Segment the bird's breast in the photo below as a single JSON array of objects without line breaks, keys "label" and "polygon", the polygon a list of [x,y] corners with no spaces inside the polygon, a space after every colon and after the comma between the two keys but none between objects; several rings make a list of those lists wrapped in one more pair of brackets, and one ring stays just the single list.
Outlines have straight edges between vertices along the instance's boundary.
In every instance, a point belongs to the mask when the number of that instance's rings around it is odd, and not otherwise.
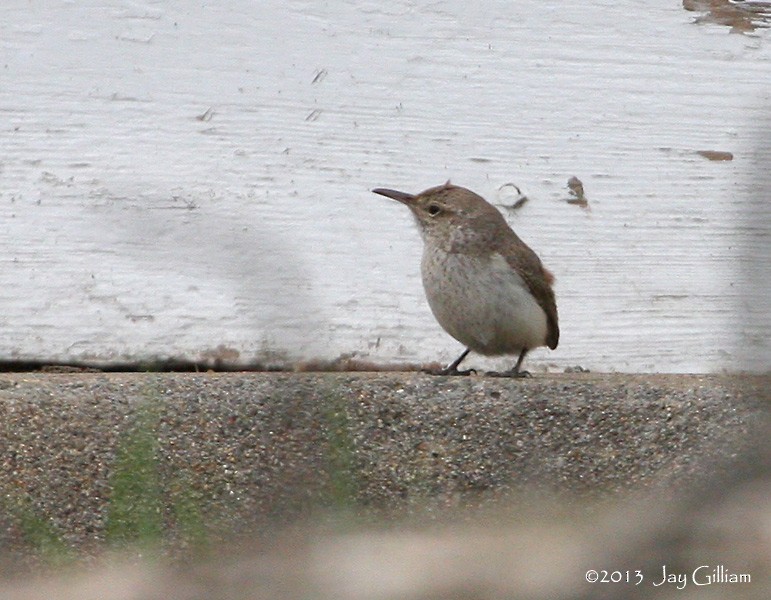
[{"label": "bird's breast", "polygon": [[515,353],[523,349],[544,345],[547,329],[546,315],[533,296],[525,282],[499,253],[478,254],[450,252],[426,245],[422,262],[422,278],[429,305],[438,322],[454,338],[478,352],[490,355]]}]

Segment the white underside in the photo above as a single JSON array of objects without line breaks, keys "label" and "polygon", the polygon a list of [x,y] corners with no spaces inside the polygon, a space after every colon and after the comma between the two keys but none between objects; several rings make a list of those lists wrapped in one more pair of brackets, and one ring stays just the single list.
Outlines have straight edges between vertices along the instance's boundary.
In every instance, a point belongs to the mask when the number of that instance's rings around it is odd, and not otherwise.
[{"label": "white underside", "polygon": [[503,256],[496,254],[486,258],[464,256],[426,248],[423,255],[422,268],[423,281],[428,301],[433,313],[440,324],[450,335],[473,350],[486,355],[517,354],[524,348],[528,349],[544,345],[547,333],[547,321],[546,314],[533,297],[521,277],[510,268]]}]

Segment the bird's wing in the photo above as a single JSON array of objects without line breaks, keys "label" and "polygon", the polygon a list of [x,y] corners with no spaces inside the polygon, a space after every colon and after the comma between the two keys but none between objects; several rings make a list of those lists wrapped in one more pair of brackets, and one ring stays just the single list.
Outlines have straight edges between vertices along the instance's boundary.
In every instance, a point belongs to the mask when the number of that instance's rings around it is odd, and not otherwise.
[{"label": "bird's wing", "polygon": [[520,246],[517,252],[508,252],[504,254],[509,265],[519,273],[538,303],[545,312],[547,319],[547,332],[546,343],[550,349],[556,349],[559,339],[559,333],[558,316],[554,292],[551,286],[554,280],[553,274],[544,268],[539,258],[529,247],[525,246],[528,252],[523,253]]}]

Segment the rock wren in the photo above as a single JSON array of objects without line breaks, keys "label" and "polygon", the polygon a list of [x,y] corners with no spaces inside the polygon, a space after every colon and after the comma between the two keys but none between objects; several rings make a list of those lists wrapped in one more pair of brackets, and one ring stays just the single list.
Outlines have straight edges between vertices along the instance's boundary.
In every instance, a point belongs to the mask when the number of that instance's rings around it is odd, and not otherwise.
[{"label": "rock wren", "polygon": [[539,258],[511,229],[499,211],[480,196],[471,191],[449,183],[428,189],[416,195],[388,189],[373,189],[374,193],[396,200],[410,208],[419,226],[424,245],[421,267],[423,284],[429,305],[436,319],[446,332],[468,348],[446,368],[435,373],[445,375],[469,375],[473,370],[458,370],[459,365],[471,350],[490,356],[519,353],[518,359],[513,369],[501,373],[489,371],[488,375],[515,377],[529,375],[519,369],[529,349],[545,345],[552,349],[557,348],[559,336],[558,317],[552,285],[553,276],[542,264]]}]

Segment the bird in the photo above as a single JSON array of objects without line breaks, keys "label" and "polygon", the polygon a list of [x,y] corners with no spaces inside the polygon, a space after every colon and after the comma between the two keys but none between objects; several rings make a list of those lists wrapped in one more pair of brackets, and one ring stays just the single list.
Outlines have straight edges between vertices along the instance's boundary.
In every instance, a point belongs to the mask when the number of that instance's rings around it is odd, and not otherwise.
[{"label": "bird", "polygon": [[486,356],[519,355],[516,364],[509,370],[501,372],[491,371],[486,375],[502,377],[528,377],[529,373],[521,369],[525,356],[532,349],[543,345],[556,350],[560,336],[555,295],[553,290],[554,276],[543,265],[537,254],[518,237],[498,210],[481,196],[466,188],[448,183],[413,194],[386,188],[372,189],[373,193],[398,201],[408,207],[416,220],[423,242],[421,266],[422,282],[431,311],[442,328],[466,348],[460,356],[445,368],[429,371],[441,375],[469,375],[477,372],[473,369],[459,370],[459,365],[472,350]]}]

